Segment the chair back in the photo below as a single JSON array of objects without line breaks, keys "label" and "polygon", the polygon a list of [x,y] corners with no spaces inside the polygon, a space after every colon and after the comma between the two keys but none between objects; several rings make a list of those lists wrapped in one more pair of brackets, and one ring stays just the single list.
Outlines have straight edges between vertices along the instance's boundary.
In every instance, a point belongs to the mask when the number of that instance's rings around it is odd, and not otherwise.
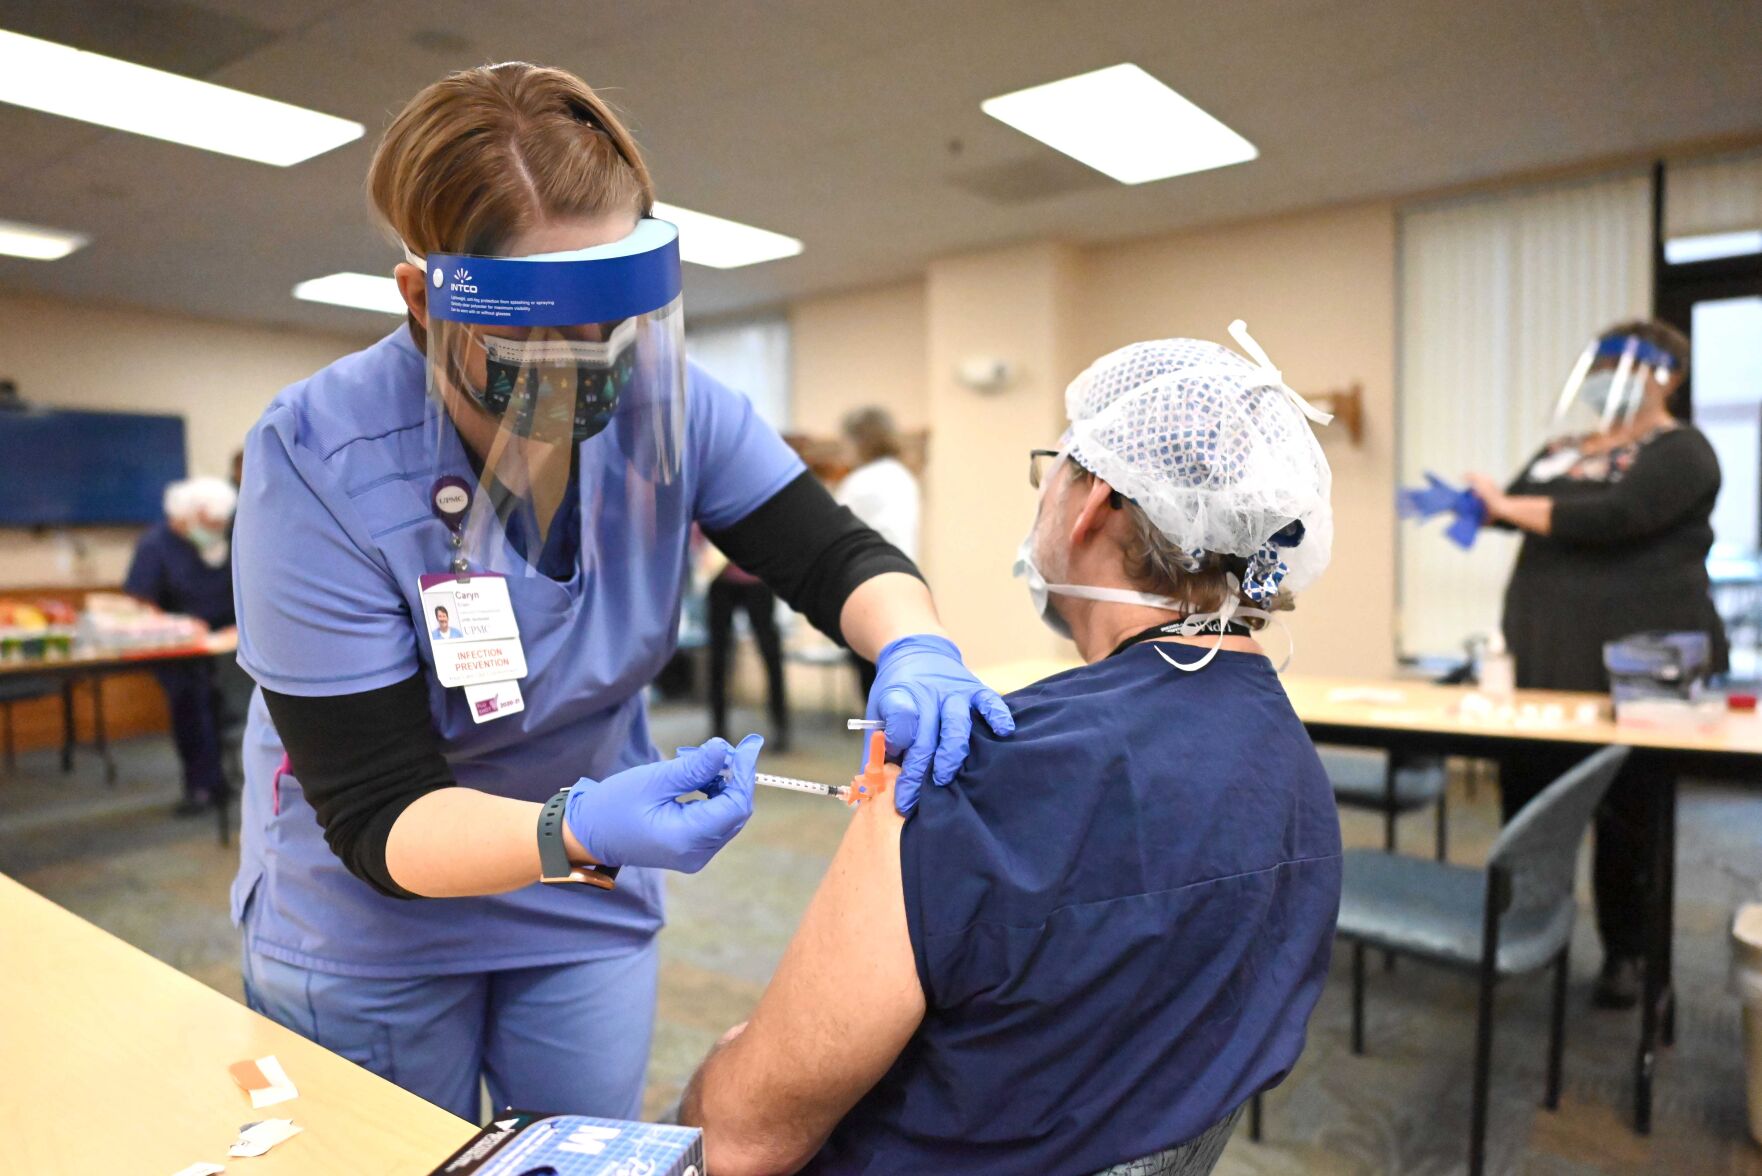
[{"label": "chair back", "polygon": [[1578,852],[1595,811],[1630,753],[1626,747],[1606,747],[1586,757],[1530,800],[1500,834],[1489,855],[1488,867],[1500,869],[1509,883],[1507,911],[1547,909],[1571,898]]},{"label": "chair back", "polygon": [[1176,1147],[1134,1160],[1123,1162],[1095,1174],[1095,1176],[1206,1176],[1214,1170],[1244,1108],[1244,1104],[1195,1138]]}]

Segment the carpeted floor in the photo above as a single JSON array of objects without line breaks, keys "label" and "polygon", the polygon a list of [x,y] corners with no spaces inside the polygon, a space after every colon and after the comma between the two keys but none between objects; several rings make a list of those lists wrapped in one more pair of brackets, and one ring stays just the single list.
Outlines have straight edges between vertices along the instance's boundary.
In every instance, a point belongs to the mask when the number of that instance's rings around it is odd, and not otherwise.
[{"label": "carpeted floor", "polygon": [[[1548,993],[1542,977],[1511,983],[1499,995],[1489,1170],[1552,1176],[1609,1173],[1762,1175],[1762,1154],[1745,1129],[1738,1005],[1726,988],[1728,920],[1737,903],[1762,895],[1762,789],[1703,784],[1684,788],[1681,805],[1677,925],[1678,1044],[1661,1062],[1653,1136],[1643,1139],[1630,1130],[1630,1072],[1638,1015],[1595,1012],[1587,1006],[1590,977],[1600,956],[1587,910],[1575,939],[1564,1102],[1556,1115],[1540,1110]],[[177,771],[168,742],[151,738],[118,749],[122,780],[108,788],[89,754],[65,777],[51,752],[25,755],[13,777],[0,777],[0,870],[226,994],[239,997],[238,939],[225,914],[236,851],[219,846],[212,820],[176,821],[168,815]],[[1370,971],[1366,1057],[1347,1050],[1348,996],[1343,953],[1313,1021],[1308,1050],[1290,1079],[1267,1097],[1266,1142],[1256,1146],[1239,1133],[1217,1170],[1228,1174],[1407,1173],[1440,1176],[1464,1169],[1474,993],[1471,979],[1403,962],[1395,972]],[[776,962],[845,824],[842,807],[806,796],[765,790],[748,830],[701,874],[670,881],[670,924],[662,938],[661,990],[647,1102],[651,1114],[670,1104],[714,1037],[747,1014]],[[767,770],[831,780],[849,773],[857,744],[829,720],[804,720],[794,755],[765,757]],[[1472,798],[1459,786],[1451,796],[1452,860],[1478,862],[1496,831],[1496,793],[1484,786]],[[665,748],[705,734],[699,712],[661,708],[655,738]],[[1380,825],[1374,817],[1349,813],[1342,819],[1349,845],[1380,845]],[[1404,825],[1404,846],[1430,852],[1429,817]]]}]

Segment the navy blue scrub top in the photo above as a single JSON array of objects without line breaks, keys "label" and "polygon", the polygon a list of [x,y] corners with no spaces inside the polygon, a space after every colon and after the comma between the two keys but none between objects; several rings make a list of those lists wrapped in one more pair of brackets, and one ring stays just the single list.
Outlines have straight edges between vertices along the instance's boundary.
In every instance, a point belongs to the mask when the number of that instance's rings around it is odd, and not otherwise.
[{"label": "navy blue scrub top", "polygon": [[149,528],[138,541],[123,587],[127,594],[152,603],[164,611],[197,617],[215,629],[235,624],[231,561],[223,561],[219,567],[211,567],[202,560],[194,545],[173,531],[163,520]]},{"label": "navy blue scrub top", "polygon": [[902,835],[904,906],[928,1013],[895,1065],[838,1126],[806,1173],[1087,1173],[1184,1143],[1287,1074],[1302,1050],[1308,1019],[1325,980],[1341,887],[1340,831],[1328,778],[1271,665],[1260,655],[1224,651],[1198,673],[1171,669],[1150,645],[1137,645],[1109,659],[1046,679],[1008,697],[1017,732],[1001,740],[977,724],[967,765],[948,788],[927,788]]}]

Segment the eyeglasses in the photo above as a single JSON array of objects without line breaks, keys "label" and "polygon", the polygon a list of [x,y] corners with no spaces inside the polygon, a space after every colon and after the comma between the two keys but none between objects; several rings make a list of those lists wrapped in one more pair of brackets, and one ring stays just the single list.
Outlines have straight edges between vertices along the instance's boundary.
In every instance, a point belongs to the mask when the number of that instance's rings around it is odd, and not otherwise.
[{"label": "eyeglasses", "polygon": [[[1059,459],[1063,451],[1048,449],[1030,449],[1029,480],[1031,488],[1038,490],[1041,486],[1046,473],[1048,460]],[[1109,507],[1117,511],[1123,507],[1125,499],[1118,491],[1112,491],[1109,496]],[[1080,464],[1076,468],[1081,472],[1086,472]]]},{"label": "eyeglasses", "polygon": [[1029,480],[1031,488],[1037,489],[1041,487],[1046,466],[1048,460],[1058,458],[1061,451],[1049,449],[1030,449]]}]

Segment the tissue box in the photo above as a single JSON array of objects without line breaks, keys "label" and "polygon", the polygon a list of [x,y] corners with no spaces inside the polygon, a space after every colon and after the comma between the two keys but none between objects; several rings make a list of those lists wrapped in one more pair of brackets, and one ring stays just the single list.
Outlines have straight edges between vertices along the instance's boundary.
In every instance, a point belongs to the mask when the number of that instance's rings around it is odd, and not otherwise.
[{"label": "tissue box", "polygon": [[702,1133],[699,1129],[680,1126],[509,1110],[494,1120],[429,1176],[517,1176],[539,1170],[562,1176],[701,1176],[703,1169]]}]

